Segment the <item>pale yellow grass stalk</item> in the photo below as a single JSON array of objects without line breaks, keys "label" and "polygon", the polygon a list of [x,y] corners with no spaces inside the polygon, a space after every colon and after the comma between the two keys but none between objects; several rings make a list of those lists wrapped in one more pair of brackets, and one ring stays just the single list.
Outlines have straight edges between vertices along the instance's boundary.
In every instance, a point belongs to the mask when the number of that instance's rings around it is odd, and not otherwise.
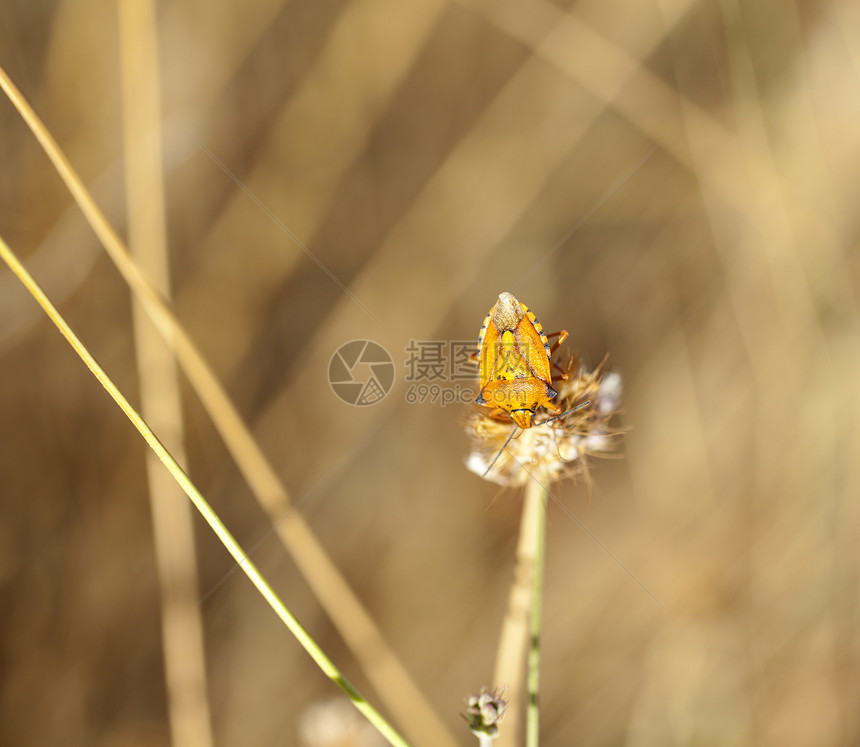
[{"label": "pale yellow grass stalk", "polygon": [[540,525],[545,519],[545,491],[537,479],[530,479],[526,486],[516,556],[514,576],[509,592],[507,609],[502,628],[497,654],[494,677],[494,685],[504,687],[508,706],[504,722],[495,741],[498,747],[510,747],[521,744],[520,735],[523,711],[524,677],[530,615],[532,610],[534,574],[539,553],[538,541]]},{"label": "pale yellow grass stalk", "polygon": [[[148,451],[146,465],[161,598],[161,622],[168,709],[172,744],[184,747],[211,747],[213,741],[206,683],[206,666],[191,505],[153,451]],[[167,248],[163,176],[157,29],[155,9],[151,0],[121,0],[118,4],[122,79],[124,142],[129,248],[149,282],[167,299],[170,295],[169,258]],[[180,464],[185,462],[181,397],[175,362],[169,346],[152,325],[139,301],[133,301],[134,336],[142,414]]]}]

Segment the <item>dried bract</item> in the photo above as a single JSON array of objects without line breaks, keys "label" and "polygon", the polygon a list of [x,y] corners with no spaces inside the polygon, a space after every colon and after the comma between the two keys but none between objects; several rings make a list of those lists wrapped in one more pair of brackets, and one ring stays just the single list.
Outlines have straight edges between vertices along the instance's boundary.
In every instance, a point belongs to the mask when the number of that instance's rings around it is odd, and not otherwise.
[{"label": "dried bract", "polygon": [[[622,388],[620,374],[606,371],[606,359],[594,371],[589,371],[574,358],[564,368],[568,374],[568,379],[557,384],[558,394],[553,403],[564,415],[554,420],[552,411],[540,408],[533,428],[516,433],[488,473],[488,468],[511,433],[513,422],[486,413],[486,408],[476,409],[468,418],[467,429],[473,446],[465,464],[471,471],[501,485],[513,487],[524,485],[531,475],[540,472],[554,481],[579,472],[587,473],[587,457],[614,451],[620,431],[610,425],[620,406]],[[587,405],[568,412],[587,400]]]}]

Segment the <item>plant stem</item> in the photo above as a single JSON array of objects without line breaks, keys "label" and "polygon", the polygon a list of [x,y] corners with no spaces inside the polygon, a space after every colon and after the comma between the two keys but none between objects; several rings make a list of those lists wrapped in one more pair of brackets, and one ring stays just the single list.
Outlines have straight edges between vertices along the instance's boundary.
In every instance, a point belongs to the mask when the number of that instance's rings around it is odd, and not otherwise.
[{"label": "plant stem", "polygon": [[526,747],[536,747],[539,743],[539,704],[540,638],[545,552],[546,524],[546,502],[548,498],[548,492],[538,479],[545,480],[546,476],[540,473],[537,478],[531,478],[526,489],[527,500],[531,495],[535,517],[533,528],[535,533],[532,581],[532,591],[530,625],[530,642],[528,660],[528,694],[526,736]]},{"label": "plant stem", "polygon": [[379,713],[355,689],[286,607],[187,475],[97,362],[12,251],[0,236],[0,255],[39,304],[93,374],[123,411],[176,480],[228,551],[285,625],[324,673],[344,691],[355,706],[391,744],[397,747],[408,747],[407,743]]},{"label": "plant stem", "polygon": [[[509,593],[508,606],[500,638],[493,684],[507,689],[509,704],[504,723],[497,738],[499,747],[513,747],[520,745],[521,697],[523,691],[524,667],[528,650],[529,666],[529,697],[536,700],[537,680],[535,674],[534,687],[535,695],[532,697],[532,650],[536,645],[535,630],[539,630],[539,617],[535,624],[534,615],[536,589],[539,609],[542,578],[544,525],[545,521],[545,490],[538,480],[546,478],[539,472],[526,486],[521,519],[514,576]],[[538,662],[536,658],[533,665],[537,668]],[[531,630],[531,645],[528,643]]]},{"label": "plant stem", "polygon": [[[162,650],[171,744],[210,747],[214,744],[207,691],[206,664],[194,532],[194,509],[153,452],[147,451],[146,468],[161,605]],[[170,279],[162,155],[157,15],[156,0],[118,0],[120,66],[122,86],[124,159],[126,180],[127,224],[129,247],[154,287],[169,299]],[[180,464],[186,463],[182,398],[176,365],[170,350],[137,301],[131,302],[141,413]]]}]

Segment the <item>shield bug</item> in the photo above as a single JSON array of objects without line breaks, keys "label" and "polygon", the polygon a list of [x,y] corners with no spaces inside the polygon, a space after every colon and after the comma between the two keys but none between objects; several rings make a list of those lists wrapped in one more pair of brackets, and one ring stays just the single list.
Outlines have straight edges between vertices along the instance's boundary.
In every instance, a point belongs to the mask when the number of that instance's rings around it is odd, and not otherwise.
[{"label": "shield bug", "polygon": [[[568,379],[568,374],[552,361],[552,355],[569,334],[564,330],[547,335],[531,310],[508,292],[503,292],[486,317],[479,333],[479,347],[471,359],[479,364],[480,391],[475,403],[491,409],[489,416],[498,419],[511,419],[514,423],[511,433],[483,474],[488,474],[519,428],[529,429],[536,425],[548,425],[570,413],[588,405],[590,401],[583,402],[563,413],[551,400],[559,394],[552,386],[553,381]],[[538,423],[533,420],[540,406],[554,412],[553,416]],[[553,345],[549,344],[548,337],[557,337]],[[551,374],[554,367],[560,373],[555,377]]]},{"label": "shield bug", "polygon": [[[480,392],[475,401],[479,404],[491,408],[495,417],[510,417],[519,428],[527,429],[532,427],[537,409],[542,406],[558,414],[559,410],[550,403],[557,393],[553,386],[551,355],[568,336],[565,330],[550,335],[558,338],[552,347],[540,323],[528,307],[517,300],[511,293],[503,292],[486,317],[480,331],[479,346],[475,359],[479,366]],[[558,378],[567,378],[563,371]]]},{"label": "shield bug", "polygon": [[[587,400],[564,412],[551,401],[558,394],[551,382],[567,379],[567,373],[552,361],[552,355],[567,338],[567,330],[545,334],[542,326],[528,306],[520,302],[510,293],[501,293],[481,327],[477,351],[471,359],[478,364],[481,390],[474,402],[491,409],[489,416],[498,419],[511,419],[514,423],[511,433],[484,473],[485,478],[517,431],[517,425],[524,430],[536,425],[547,425],[589,404]],[[544,407],[555,414],[537,424],[534,420],[538,407]],[[549,345],[549,337],[557,338],[553,346]],[[558,376],[551,375],[554,367],[558,372]]]}]

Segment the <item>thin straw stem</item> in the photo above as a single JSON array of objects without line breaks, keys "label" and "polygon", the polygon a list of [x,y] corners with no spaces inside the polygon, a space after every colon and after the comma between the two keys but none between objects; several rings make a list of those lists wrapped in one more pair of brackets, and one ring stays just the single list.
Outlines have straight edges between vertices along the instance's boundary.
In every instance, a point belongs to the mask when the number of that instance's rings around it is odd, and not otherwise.
[{"label": "thin straw stem", "polygon": [[494,676],[494,685],[506,688],[509,703],[504,722],[497,738],[499,747],[511,747],[522,744],[519,736],[522,717],[522,694],[524,689],[525,669],[529,632],[533,630],[535,584],[543,581],[535,577],[539,553],[544,551],[537,545],[542,542],[545,519],[545,491],[538,481],[532,478],[527,485],[524,498],[514,575],[509,592],[508,606],[501,633]]},{"label": "thin straw stem", "polygon": [[22,282],[93,374],[119,406],[173,476],[234,559],[285,625],[324,673],[343,690],[355,706],[391,744],[397,747],[407,747],[407,743],[393,728],[354,688],[285,606],[190,479],[92,356],[2,238],[0,236],[0,255]]},{"label": "thin straw stem", "polygon": [[[206,662],[191,503],[182,498],[182,491],[152,451],[147,451],[146,467],[160,595],[162,644],[171,744],[192,747],[212,747],[214,741],[207,693]],[[118,0],[120,66],[122,86],[124,156],[129,247],[152,285],[169,299],[170,287],[162,150],[158,40],[155,0]],[[170,347],[155,328],[141,305],[132,297],[134,339],[140,391],[140,411],[180,463],[185,463],[183,410],[177,367]]]},{"label": "thin straw stem", "polygon": [[528,660],[528,694],[526,732],[526,747],[537,747],[539,743],[539,687],[540,665],[540,638],[545,557],[546,521],[546,503],[549,497],[546,489],[537,479],[532,478],[527,485],[526,492],[527,496],[531,495],[532,509],[536,513],[532,527],[535,533],[534,542],[535,549],[532,576],[532,591],[530,625],[530,642]]}]

